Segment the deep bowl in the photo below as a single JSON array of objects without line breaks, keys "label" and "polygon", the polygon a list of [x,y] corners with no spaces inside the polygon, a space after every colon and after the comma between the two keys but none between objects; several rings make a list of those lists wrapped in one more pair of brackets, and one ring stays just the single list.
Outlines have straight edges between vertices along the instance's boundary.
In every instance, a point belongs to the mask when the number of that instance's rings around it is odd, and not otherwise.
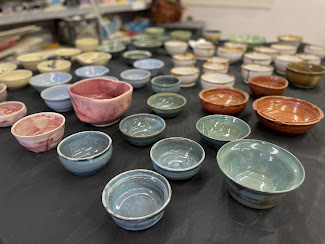
[{"label": "deep bowl", "polygon": [[203,37],[207,40],[215,44],[217,44],[218,43],[221,36],[221,31],[217,30],[204,30]]},{"label": "deep bowl", "polygon": [[107,67],[101,66],[83,66],[85,67],[81,67],[75,70],[75,74],[81,78],[84,79],[90,78],[99,77],[106,75],[108,72],[109,74],[109,69]]},{"label": "deep bowl", "polygon": [[134,62],[138,60],[150,58],[152,57],[152,53],[150,51],[142,50],[132,50],[128,51],[125,51],[123,54],[123,58],[127,60],[129,64],[133,65]]},{"label": "deep bowl", "polygon": [[80,54],[76,57],[77,61],[82,65],[98,65],[105,66],[112,57],[113,56],[109,53],[99,52],[88,52]]},{"label": "deep bowl", "polygon": [[182,110],[186,104],[187,103],[186,98],[181,95],[174,93],[158,93],[148,98],[147,103],[154,112],[159,115],[163,117],[174,117],[180,114]]},{"label": "deep bowl", "polygon": [[200,69],[196,67],[175,67],[170,70],[172,75],[180,79],[181,81],[181,87],[191,87],[195,85],[200,73]]},{"label": "deep bowl", "polygon": [[237,62],[241,60],[244,53],[244,49],[239,47],[220,46],[219,46],[217,50],[217,56],[220,57],[224,58],[229,60],[229,63],[233,63]]},{"label": "deep bowl", "polygon": [[45,61],[38,64],[37,67],[38,71],[41,73],[58,72],[62,72],[69,73],[70,71],[71,66],[71,62],[67,60],[48,60],[50,61]]},{"label": "deep bowl", "polygon": [[317,56],[312,54],[302,53],[298,53],[297,56],[305,62],[311,64],[320,65],[321,63],[321,59]]},{"label": "deep bowl", "polygon": [[287,87],[289,82],[285,79],[277,76],[256,76],[258,77],[253,77],[248,80],[250,89],[253,95],[253,96],[258,98],[262,96],[278,95],[282,95]]},{"label": "deep bowl", "polygon": [[158,49],[163,45],[163,42],[159,40],[155,39],[146,39],[144,40],[138,40],[133,42],[133,44],[137,49],[150,51],[152,53],[157,53]]},{"label": "deep bowl", "polygon": [[161,75],[151,79],[151,83],[153,91],[156,93],[179,93],[180,89],[181,89],[180,84],[181,82],[179,78],[169,75]]},{"label": "deep bowl", "polygon": [[133,66],[138,69],[142,69],[150,71],[152,77],[158,75],[160,69],[164,66],[164,62],[158,59],[149,58],[151,59],[146,59],[138,60],[133,63]]},{"label": "deep bowl", "polygon": [[192,67],[194,66],[196,62],[196,58],[194,54],[190,53],[181,53],[173,55],[172,60],[175,68],[176,67]]},{"label": "deep bowl", "polygon": [[130,69],[122,72],[121,72],[120,76],[122,80],[130,84],[136,89],[144,87],[150,80],[151,74],[148,70],[136,69]]},{"label": "deep bowl", "polygon": [[149,27],[145,29],[147,35],[151,37],[152,38],[156,38],[156,39],[162,36],[163,35],[165,30],[163,29],[165,28],[159,27]]},{"label": "deep bowl", "polygon": [[169,40],[171,41],[166,41],[164,44],[165,49],[168,54],[172,56],[175,55],[185,53],[188,48],[188,43],[184,41],[176,40]]},{"label": "deep bowl", "polygon": [[202,88],[204,89],[207,88],[219,86],[222,87],[233,87],[236,79],[232,74],[219,73],[215,72],[208,72],[201,75],[201,80],[200,80]]},{"label": "deep bowl", "polygon": [[76,47],[84,52],[95,51],[97,48],[99,44],[99,41],[97,39],[93,38],[83,38],[81,39],[77,39],[75,42]]},{"label": "deep bowl", "polygon": [[0,83],[0,103],[3,102],[5,102],[7,98],[8,92],[7,93],[7,88],[6,84],[2,83]]},{"label": "deep bowl", "polygon": [[69,111],[73,109],[71,99],[69,95],[68,90],[69,89],[71,85],[60,85],[58,86],[50,87],[46,89],[41,92],[41,96],[44,101],[47,105],[49,107],[55,111],[58,112],[65,112]]},{"label": "deep bowl", "polygon": [[30,70],[22,69],[17,69],[19,70],[15,70],[9,71],[1,75],[0,76],[0,82],[5,84],[6,85],[8,89],[15,90],[23,88],[29,84],[29,81],[33,74]]},{"label": "deep bowl", "polygon": [[37,91],[41,92],[45,89],[51,87],[68,83],[71,81],[72,77],[69,73],[65,73],[57,72],[55,73],[47,73],[41,74],[34,76],[29,80],[29,84],[34,87],[35,87]]},{"label": "deep bowl", "polygon": [[11,101],[7,102],[4,102],[0,103],[0,127],[7,127],[12,125],[16,122],[22,118],[26,115],[27,111],[25,104],[17,101]]},{"label": "deep bowl", "polygon": [[24,68],[25,69],[35,72],[38,71],[38,67],[37,69],[38,64],[48,59],[48,55],[44,53],[39,52],[35,52],[35,53],[24,54],[17,57],[17,61],[19,61]]},{"label": "deep bowl", "polygon": [[17,67],[18,66],[12,63],[0,63],[0,75],[5,73],[9,71],[15,70]]}]

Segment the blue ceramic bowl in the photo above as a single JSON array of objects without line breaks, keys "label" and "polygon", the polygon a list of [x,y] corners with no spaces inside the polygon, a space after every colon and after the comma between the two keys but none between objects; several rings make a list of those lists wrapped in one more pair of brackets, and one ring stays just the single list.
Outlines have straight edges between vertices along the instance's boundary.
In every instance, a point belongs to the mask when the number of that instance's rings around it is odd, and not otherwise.
[{"label": "blue ceramic bowl", "polygon": [[136,69],[131,69],[121,72],[120,76],[122,80],[132,85],[135,89],[144,87],[149,81],[150,79],[150,72],[146,70]]},{"label": "blue ceramic bowl", "polygon": [[150,157],[151,157],[154,169],[166,177],[173,180],[184,180],[192,177],[197,174],[201,167],[203,161],[205,157],[205,152],[202,146],[196,142],[187,138],[175,137],[165,139],[161,140],[154,144],[150,152]]},{"label": "blue ceramic bowl", "polygon": [[148,98],[147,103],[154,112],[159,115],[163,117],[174,117],[180,114],[180,113],[186,104],[187,102],[186,98],[181,95],[174,93],[159,93],[154,95],[153,95]]},{"label": "blue ceramic bowl", "polygon": [[125,229],[135,231],[146,229],[154,225],[162,218],[164,211],[171,199],[172,194],[170,185],[166,179],[158,173],[149,170],[141,169],[124,172],[111,179],[105,187],[102,194],[102,201],[103,205],[113,219],[116,224]]},{"label": "blue ceramic bowl", "polygon": [[161,75],[151,79],[152,88],[155,93],[179,93],[180,89],[181,89],[180,84],[181,82],[179,78],[169,75]]},{"label": "blue ceramic bowl", "polygon": [[55,111],[60,112],[65,112],[69,111],[73,109],[72,103],[70,97],[69,93],[68,95],[68,90],[71,85],[59,85],[61,86],[57,86],[51,87],[46,89],[41,92],[41,96],[47,105],[49,107]]},{"label": "blue ceramic bowl", "polygon": [[118,81],[118,78],[117,78],[113,76],[102,76],[99,78],[110,79],[108,80]]},{"label": "blue ceramic bowl", "polygon": [[142,113],[143,114],[135,114],[127,117],[122,120],[119,125],[119,129],[126,140],[130,143],[137,146],[146,146],[152,144],[156,142],[161,138],[166,126],[165,121],[160,117],[155,115]]},{"label": "blue ceramic bowl", "polygon": [[68,73],[59,72],[55,72],[53,73],[45,73],[34,76],[30,79],[29,84],[34,87],[35,87],[37,91],[41,92],[45,89],[53,86],[66,84],[70,82],[72,78],[72,76]]},{"label": "blue ceramic bowl", "polygon": [[81,176],[89,176],[97,173],[107,164],[111,157],[113,151],[111,138],[106,134],[102,132],[96,131],[84,131],[69,136],[62,140],[58,146],[57,151],[59,155],[59,158],[63,166],[69,171],[74,174]]},{"label": "blue ceramic bowl", "polygon": [[297,188],[303,183],[305,176],[304,168],[298,159],[288,151],[276,145],[264,141],[248,139],[229,142],[221,147],[217,154],[217,158],[218,164],[225,177],[225,181],[229,192],[232,197],[242,204],[249,207],[257,209],[266,209],[275,206],[287,192],[291,191]]},{"label": "blue ceramic bowl", "polygon": [[246,138],[250,134],[251,130],[248,124],[242,120],[232,116],[226,115],[221,115],[212,115],[206,116],[197,121],[196,128],[200,133],[202,138],[206,141],[208,145],[217,150],[222,146],[227,143],[231,141],[242,139]]},{"label": "blue ceramic bowl", "polygon": [[105,75],[109,72],[109,69],[107,67],[101,66],[84,66],[77,69],[76,68],[75,74],[81,78],[84,79],[97,77],[101,77]]},{"label": "blue ceramic bowl", "polygon": [[152,58],[148,59],[144,59],[138,60],[133,63],[133,66],[138,69],[142,69],[150,71],[152,77],[157,76],[159,72],[160,69],[164,66],[164,62],[158,59],[155,59]]}]

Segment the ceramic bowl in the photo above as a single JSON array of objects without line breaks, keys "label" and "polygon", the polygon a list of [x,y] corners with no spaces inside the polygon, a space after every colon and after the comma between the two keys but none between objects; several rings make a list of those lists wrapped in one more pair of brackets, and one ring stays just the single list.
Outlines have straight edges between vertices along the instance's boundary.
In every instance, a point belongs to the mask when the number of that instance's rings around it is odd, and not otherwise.
[{"label": "ceramic bowl", "polygon": [[199,43],[195,45],[193,50],[196,57],[196,59],[201,60],[206,60],[210,57],[212,57],[215,53],[216,48],[215,45],[209,42],[207,43]]},{"label": "ceramic bowl", "polygon": [[307,88],[305,89],[313,88],[319,84],[321,82],[325,72],[325,67],[323,66],[305,63],[290,63],[287,65],[286,74],[285,72],[286,77],[291,85],[301,88]]},{"label": "ceramic bowl", "polygon": [[140,69],[130,69],[122,72],[121,72],[120,76],[122,80],[130,84],[136,89],[144,87],[150,80],[151,74],[149,71]]},{"label": "ceramic bowl", "polygon": [[258,77],[253,77],[248,80],[249,82],[249,86],[253,96],[258,98],[262,96],[278,95],[282,95],[287,87],[289,82],[285,79],[277,76],[256,76]]},{"label": "ceramic bowl", "polygon": [[0,75],[5,73],[9,71],[15,70],[17,67],[17,65],[10,63],[0,63]]},{"label": "ceramic bowl", "polygon": [[112,57],[113,56],[109,53],[97,52],[87,52],[85,53],[79,54],[76,58],[78,62],[82,65],[96,65],[105,66]]},{"label": "ceramic bowl", "polygon": [[129,64],[133,65],[134,62],[138,60],[150,58],[152,57],[152,53],[148,51],[142,50],[131,50],[123,53],[123,58],[127,60]]},{"label": "ceramic bowl", "polygon": [[279,53],[278,54],[278,50],[268,47],[264,46],[257,46],[253,48],[254,52],[266,54],[271,56],[272,57],[272,61],[274,61],[276,57]]},{"label": "ceramic bowl", "polygon": [[58,72],[62,72],[69,73],[70,71],[71,66],[71,62],[67,60],[51,60],[47,61],[44,61],[37,65],[37,67],[40,73]]},{"label": "ceramic bowl", "polygon": [[7,102],[4,102],[0,103],[0,127],[8,127],[12,125],[19,120],[25,116],[26,116],[27,110],[25,104],[17,101],[11,101]]},{"label": "ceramic bowl", "polygon": [[204,30],[203,35],[204,38],[209,41],[215,44],[217,44],[218,43],[221,36],[221,32],[218,30]]},{"label": "ceramic bowl", "polygon": [[68,93],[68,89],[69,89],[71,85],[57,85],[59,86],[50,87],[46,89],[41,92],[41,96],[44,101],[47,105],[49,107],[55,111],[58,112],[65,112],[70,111],[73,109],[70,97]]},{"label": "ceramic bowl", "polygon": [[296,63],[303,62],[303,60],[297,56],[284,54],[282,55],[280,55],[276,56],[275,60],[275,64],[276,72],[280,74],[285,75],[287,65],[290,63]]},{"label": "ceramic bowl", "polygon": [[72,84],[68,91],[75,111],[79,119],[84,122],[92,124],[98,127],[102,127],[111,125],[119,121],[122,115],[127,111],[130,106],[132,97],[133,88],[130,84],[123,82],[104,79],[99,77],[100,78],[92,78],[80,81]]},{"label": "ceramic bowl", "polygon": [[102,45],[97,48],[97,51],[106,53],[110,54],[112,58],[119,58],[126,49],[126,46],[121,43],[120,41],[113,40],[108,42],[107,43]]},{"label": "ceramic bowl", "polygon": [[303,39],[301,36],[291,35],[287,35],[288,34],[284,35],[278,35],[277,38],[280,43],[282,43],[294,46],[298,48],[301,43]]},{"label": "ceramic bowl", "polygon": [[248,45],[248,50],[254,50],[252,49],[256,46],[263,45],[266,41],[265,37],[257,35],[245,34],[236,34],[228,37],[228,39],[229,41],[234,42],[244,43]]},{"label": "ceramic bowl", "polygon": [[229,59],[227,58],[215,56],[213,57],[208,58],[207,62],[216,63],[221,63],[227,65],[229,65]]},{"label": "ceramic bowl", "polygon": [[186,41],[190,40],[192,35],[191,31],[183,30],[177,30],[173,31],[169,34],[177,40],[184,41]]},{"label": "ceramic bowl", "polygon": [[157,76],[160,70],[164,65],[164,62],[158,59],[157,59],[149,58],[151,59],[146,59],[138,60],[133,63],[134,68],[147,70],[150,71],[152,77]]},{"label": "ceramic bowl", "polygon": [[199,68],[195,67],[173,67],[170,72],[173,76],[178,77],[181,81],[181,87],[191,87],[195,85],[200,73],[200,72]]},{"label": "ceramic bowl", "polygon": [[223,87],[213,87],[211,88],[203,89],[199,94],[201,104],[206,111],[212,114],[223,114],[232,115],[237,114],[243,110],[246,106],[249,98],[249,94],[244,91],[235,88]]},{"label": "ceramic bowl", "polygon": [[108,72],[109,74],[109,69],[107,67],[103,66],[95,65],[97,66],[87,66],[81,67],[75,70],[75,74],[82,79],[92,78],[96,77],[100,77],[106,75]]},{"label": "ceramic bowl", "polygon": [[235,117],[227,115],[208,115],[198,120],[196,124],[196,128],[202,137],[206,142],[209,146],[218,151],[220,147],[227,143],[231,141],[243,139],[249,136],[251,132],[250,126],[244,121]]},{"label": "ceramic bowl", "polygon": [[58,60],[59,59],[64,59],[72,61],[74,61],[79,54],[81,53],[81,50],[77,48],[61,48],[56,51],[55,54]]},{"label": "ceramic bowl", "polygon": [[272,75],[274,70],[273,66],[269,65],[253,64],[243,64],[241,67],[241,71],[243,79],[244,82],[248,84],[249,77],[250,78],[258,76],[270,76]]},{"label": "ceramic bowl", "polygon": [[95,51],[97,48],[99,44],[99,41],[97,39],[91,38],[82,38],[84,39],[79,39],[75,41],[75,43],[76,47],[84,52]]},{"label": "ceramic bowl", "polygon": [[149,27],[145,29],[146,34],[150,37],[153,38],[157,39],[163,35],[165,30],[164,28],[158,27]]},{"label": "ceramic bowl", "polygon": [[61,85],[69,83],[71,81],[72,77],[69,73],[65,73],[57,72],[55,73],[47,73],[41,74],[34,76],[29,80],[29,84],[34,87],[37,91],[41,92],[45,89],[54,86]]},{"label": "ceramic bowl", "polygon": [[321,60],[318,56],[310,54],[302,53],[298,53],[297,56],[305,62],[311,64],[319,65],[321,64]]},{"label": "ceramic bowl", "polygon": [[181,89],[180,84],[181,82],[179,78],[169,75],[162,75],[160,76],[156,76],[155,78],[151,79],[152,90],[156,93],[179,93],[180,89]]},{"label": "ceramic bowl", "polygon": [[165,212],[164,211],[171,199],[172,192],[169,182],[164,177],[157,173],[149,170],[140,169],[123,172],[111,179],[105,187],[102,194],[102,201],[103,205],[117,225],[127,230],[137,231],[149,228],[156,224],[162,217]]},{"label": "ceramic bowl", "polygon": [[272,57],[271,55],[255,52],[248,52],[244,54],[244,64],[249,64],[253,63],[255,64],[270,65],[272,61]]},{"label": "ceramic bowl", "polygon": [[159,173],[172,180],[183,180],[188,179],[192,177],[198,173],[202,165],[202,163],[205,157],[205,152],[202,146],[196,142],[192,140],[186,138],[176,137],[171,137],[159,141],[153,145],[150,151],[150,155],[153,165],[154,169]]},{"label": "ceramic bowl", "polygon": [[25,117],[17,121],[11,128],[11,132],[15,137],[19,143],[27,149],[34,152],[41,152],[48,151],[52,149],[57,146],[62,139],[64,134],[65,122],[65,117],[61,114],[50,112],[43,112],[39,113],[36,113]]},{"label": "ceramic bowl", "polygon": [[138,34],[132,37],[132,41],[139,41],[148,40],[148,39],[152,40],[152,39],[149,35],[145,34]]},{"label": "ceramic bowl", "polygon": [[264,141],[248,139],[229,142],[218,151],[217,156],[218,166],[224,175],[225,181],[228,191],[232,197],[245,206],[256,209],[265,209],[270,208],[278,204],[286,193],[296,189],[303,183],[305,176],[304,168],[298,159],[288,151],[276,145]]},{"label": "ceramic bowl", "polygon": [[177,54],[181,54],[186,52],[188,48],[188,43],[184,41],[176,40],[169,40],[171,41],[166,41],[164,44],[165,49],[168,54],[172,56]]},{"label": "ceramic bowl", "polygon": [[148,39],[146,40],[142,40],[134,41],[133,44],[137,49],[150,51],[152,53],[157,53],[158,49],[163,45],[163,42],[159,40],[153,39]]},{"label": "ceramic bowl", "polygon": [[7,98],[8,93],[7,92],[7,88],[6,84],[2,83],[0,83],[0,103],[3,102],[5,102]]},{"label": "ceramic bowl", "polygon": [[60,161],[64,168],[76,175],[83,176],[88,176],[93,175],[97,173],[107,164],[110,159],[112,155],[113,149],[112,144],[112,140],[109,135],[105,133],[97,131],[84,131],[77,133],[73,134],[67,137],[60,142],[57,148],[57,152],[59,156]]},{"label": "ceramic bowl", "polygon": [[171,40],[175,40],[174,39],[172,36],[166,35],[164,35],[158,38],[158,40],[162,41],[164,43]]},{"label": "ceramic bowl", "polygon": [[319,57],[321,59],[323,59],[325,56],[325,47],[316,45],[305,45],[304,49],[304,53],[315,55]]},{"label": "ceramic bowl", "polygon": [[112,76],[101,76],[100,78],[111,80],[116,81],[120,80],[116,77]]},{"label": "ceramic bowl", "polygon": [[148,98],[147,103],[153,111],[157,114],[162,117],[174,117],[180,114],[187,102],[186,98],[181,95],[174,93],[159,93],[154,95],[153,95]]},{"label": "ceramic bowl", "polygon": [[141,113],[139,114],[135,114],[127,117],[122,120],[119,125],[119,129],[126,140],[130,143],[136,146],[145,146],[150,145],[156,142],[162,138],[164,131],[166,127],[165,121],[160,117],[155,115],[149,114]]},{"label": "ceramic bowl", "polygon": [[229,66],[225,64],[221,63],[209,62],[207,62],[203,64],[203,69],[204,73],[211,72],[223,73],[227,73],[229,68]]},{"label": "ceramic bowl", "polygon": [[30,70],[19,69],[17,70],[9,71],[1,75],[0,76],[0,82],[5,84],[9,90],[10,89],[13,90],[20,89],[28,85],[29,83],[29,81],[33,74]]},{"label": "ceramic bowl", "polygon": [[324,113],[321,109],[314,105],[305,101],[298,99],[289,97],[277,96],[267,96],[255,100],[253,104],[253,108],[260,122],[271,129],[281,133],[290,134],[298,134],[305,133],[313,127],[324,117]]},{"label": "ceramic bowl", "polygon": [[196,56],[191,53],[180,53],[182,54],[177,54],[173,55],[172,61],[173,61],[175,67],[191,67],[195,66],[196,60]]},{"label": "ceramic bowl", "polygon": [[39,71],[38,70],[37,66],[42,62],[47,60],[48,59],[48,55],[44,53],[39,52],[35,52],[35,53],[24,54],[17,57],[17,61],[19,61],[22,66],[26,69],[35,72]]},{"label": "ceramic bowl", "polygon": [[204,89],[207,88],[219,86],[224,87],[233,87],[235,82],[235,76],[228,74],[212,72],[208,72],[201,75],[201,80],[200,80],[202,88]]},{"label": "ceramic bowl", "polygon": [[279,54],[279,55],[284,54],[292,55],[296,54],[297,50],[297,47],[291,45],[280,43],[274,43],[273,45],[272,43],[270,47],[277,50]]},{"label": "ceramic bowl", "polygon": [[230,47],[224,46],[219,46],[217,50],[217,54],[220,58],[221,57],[229,59],[229,64],[237,62],[241,60],[244,53],[244,50],[241,48]]},{"label": "ceramic bowl", "polygon": [[228,41],[224,43],[224,47],[225,46],[233,48],[240,48],[244,50],[244,52],[246,52],[248,47],[248,44],[243,43],[239,42],[234,42]]}]

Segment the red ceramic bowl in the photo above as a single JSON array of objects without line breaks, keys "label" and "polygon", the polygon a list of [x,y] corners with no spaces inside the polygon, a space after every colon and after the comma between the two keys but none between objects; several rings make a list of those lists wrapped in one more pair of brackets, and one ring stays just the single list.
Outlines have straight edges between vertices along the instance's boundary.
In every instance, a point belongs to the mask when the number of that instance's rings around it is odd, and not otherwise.
[{"label": "red ceramic bowl", "polygon": [[17,101],[9,101],[11,102],[6,102],[0,103],[0,127],[7,127],[12,125],[17,121],[22,118],[26,115],[27,111],[25,104]]},{"label": "red ceramic bowl", "polygon": [[213,114],[226,114],[231,115],[236,114],[242,111],[246,107],[249,97],[248,93],[244,91],[235,88],[223,87],[213,87],[211,88],[203,89],[199,94],[201,104],[206,111]]},{"label": "red ceramic bowl", "polygon": [[282,95],[287,87],[289,82],[285,79],[277,76],[259,76],[257,77],[253,77],[248,80],[250,89],[253,95],[254,96],[258,98],[263,96],[278,95]]},{"label": "red ceramic bowl", "polygon": [[121,117],[127,111],[131,104],[133,88],[130,84],[120,81],[116,81],[100,78],[92,78],[77,82],[70,87],[68,91],[75,111],[79,119],[84,122],[92,124],[95,126],[102,127],[111,125],[119,121]]}]

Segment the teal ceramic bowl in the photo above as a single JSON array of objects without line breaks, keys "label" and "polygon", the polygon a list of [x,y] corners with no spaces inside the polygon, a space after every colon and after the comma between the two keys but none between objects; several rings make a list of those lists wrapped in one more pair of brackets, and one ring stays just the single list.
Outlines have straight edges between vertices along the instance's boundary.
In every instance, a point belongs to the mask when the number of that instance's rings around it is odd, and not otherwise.
[{"label": "teal ceramic bowl", "polygon": [[137,49],[150,51],[152,53],[157,53],[158,49],[163,45],[163,42],[159,40],[153,39],[145,39],[143,40],[137,40],[133,42],[133,44]]},{"label": "teal ceramic bowl", "polygon": [[217,159],[219,167],[224,175],[227,188],[232,197],[245,206],[257,209],[265,209],[270,208],[276,205],[286,193],[296,189],[303,183],[305,176],[305,172],[303,167],[299,160],[292,154],[286,150],[276,145],[264,141],[249,139],[244,139],[230,142],[221,147],[217,154]]},{"label": "teal ceramic bowl", "polygon": [[180,114],[187,102],[186,98],[181,95],[174,93],[158,93],[148,98],[147,103],[153,111],[157,114],[162,117],[174,117]]},{"label": "teal ceramic bowl", "polygon": [[235,34],[228,37],[228,40],[233,42],[246,43],[248,46],[247,51],[251,51],[256,46],[263,45],[266,41],[265,37],[259,35],[243,34]]},{"label": "teal ceramic bowl", "polygon": [[152,53],[150,51],[142,50],[131,50],[123,53],[123,58],[131,65],[133,65],[134,62],[138,60],[150,58],[152,57]]},{"label": "teal ceramic bowl", "polygon": [[151,79],[152,90],[156,93],[179,93],[180,89],[181,89],[180,85],[181,81],[180,79],[174,76],[168,75],[163,75],[159,76],[154,77],[156,78]]},{"label": "teal ceramic bowl", "polygon": [[170,33],[170,37],[171,36],[177,40],[186,41],[190,40],[192,36],[192,35],[191,31],[183,30],[175,30]]},{"label": "teal ceramic bowl", "polygon": [[127,46],[123,45],[120,41],[110,41],[106,44],[102,45],[97,48],[97,51],[108,53],[110,53],[112,57],[112,58],[116,58],[120,57],[123,52],[125,51],[126,47]]},{"label": "teal ceramic bowl", "polygon": [[142,113],[143,114],[135,114],[127,117],[122,120],[119,125],[119,129],[126,140],[130,143],[137,146],[146,146],[154,143],[161,139],[164,131],[166,127],[165,121],[160,117],[155,115]]},{"label": "teal ceramic bowl", "polygon": [[222,146],[227,143],[231,141],[242,139],[246,138],[251,132],[251,128],[247,123],[242,120],[232,116],[226,115],[222,115],[216,114],[218,115],[209,115],[204,117],[197,121],[196,128],[199,132],[208,145],[217,150]]},{"label": "teal ceramic bowl", "polygon": [[152,38],[155,38],[156,39],[160,37],[164,34],[165,29],[160,27],[149,27],[145,29],[146,33],[146,34]]}]

